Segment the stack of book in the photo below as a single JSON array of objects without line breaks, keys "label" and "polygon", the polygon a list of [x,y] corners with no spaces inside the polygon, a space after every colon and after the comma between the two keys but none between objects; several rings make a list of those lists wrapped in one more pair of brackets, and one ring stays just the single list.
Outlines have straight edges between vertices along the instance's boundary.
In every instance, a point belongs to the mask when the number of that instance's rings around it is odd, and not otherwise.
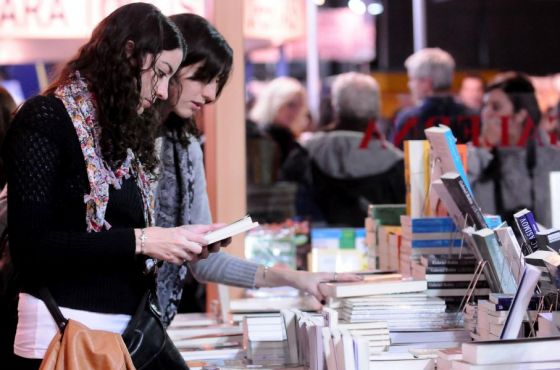
[{"label": "stack of book", "polygon": [[412,218],[408,216],[401,216],[402,235],[400,253],[400,271],[405,275],[410,275],[412,272],[411,268],[414,261],[418,261],[423,254],[457,254],[461,252],[468,252],[461,248],[461,236],[451,218],[449,217],[434,217]]},{"label": "stack of book", "polygon": [[386,204],[382,205],[369,205],[368,215],[365,220],[365,242],[368,251],[367,256],[368,270],[381,269],[379,261],[379,247],[380,243],[387,242],[386,237],[384,241],[380,241],[380,229],[386,227],[398,227],[400,224],[400,216],[406,212],[406,206],[403,204]]},{"label": "stack of book", "polygon": [[554,338],[533,338],[463,343],[461,348],[462,354],[462,360],[452,360],[451,369],[458,370],[520,370],[543,369],[560,369],[560,352],[554,349],[560,346],[560,338],[556,337]]},{"label": "stack of book", "polygon": [[[472,338],[478,340],[493,340],[500,339],[513,299],[513,295],[507,295],[491,293],[488,300],[478,300],[476,319],[476,328],[475,332],[471,333]],[[534,322],[537,318],[537,313],[536,309],[540,300],[535,297],[530,300],[528,315],[524,318],[526,323]]]},{"label": "stack of book", "polygon": [[245,352],[242,347],[243,330],[241,326],[237,325],[227,325],[219,324],[217,318],[211,315],[201,314],[178,314],[168,328],[167,331],[170,338],[179,350],[184,359],[191,368],[195,368],[201,364],[208,365],[223,365],[229,363],[239,363],[243,361],[245,357]]},{"label": "stack of book", "polygon": [[288,344],[287,340],[286,329],[282,315],[278,314],[269,314],[271,315],[245,316],[243,323],[243,346],[246,352],[247,359],[253,364],[270,364],[279,365],[288,363]]},{"label": "stack of book", "polygon": [[542,312],[538,314],[538,326],[537,337],[545,337],[560,336],[560,312],[556,311],[550,312]]},{"label": "stack of book", "polygon": [[485,278],[482,274],[476,283],[474,291],[468,292],[468,288],[474,278],[474,274],[477,262],[474,256],[468,254],[464,255],[453,254],[451,255],[423,255],[418,262],[413,262],[412,267],[412,276],[416,279],[427,280],[427,295],[431,296],[440,297],[445,300],[449,311],[456,311],[465,296],[469,293],[471,299],[486,298],[490,292]]}]

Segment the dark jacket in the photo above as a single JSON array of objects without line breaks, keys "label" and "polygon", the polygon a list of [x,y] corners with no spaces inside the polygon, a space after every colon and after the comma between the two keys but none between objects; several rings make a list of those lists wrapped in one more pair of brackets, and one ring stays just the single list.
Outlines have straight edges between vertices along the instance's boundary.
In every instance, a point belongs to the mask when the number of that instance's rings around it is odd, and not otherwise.
[{"label": "dark jacket", "polygon": [[473,122],[478,120],[478,114],[459,103],[450,95],[446,96],[434,96],[426,98],[420,106],[404,110],[398,114],[395,120],[395,130],[392,136],[394,145],[402,149],[404,140],[426,140],[424,129],[441,123],[450,127],[454,135],[457,139],[457,143],[466,143],[470,141],[472,137]]},{"label": "dark jacket", "polygon": [[[363,227],[368,204],[399,203],[404,202],[405,194],[403,153],[388,142],[372,139],[366,148],[360,148],[363,136],[363,132],[338,130],[326,133],[318,133],[304,145],[305,161],[301,155],[293,165],[306,168],[305,174],[315,201],[328,224],[358,227]],[[300,177],[305,172],[300,169]]]}]

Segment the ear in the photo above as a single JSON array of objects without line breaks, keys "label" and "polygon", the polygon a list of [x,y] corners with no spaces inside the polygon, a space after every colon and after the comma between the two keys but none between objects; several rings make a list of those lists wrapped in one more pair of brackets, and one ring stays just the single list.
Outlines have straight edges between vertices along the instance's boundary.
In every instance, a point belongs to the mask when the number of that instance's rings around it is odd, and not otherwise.
[{"label": "ear", "polygon": [[[516,123],[521,127],[524,125],[528,117],[528,113],[526,109],[522,108],[516,114],[515,112],[513,116],[514,118]],[[535,123],[535,121],[533,124],[537,125],[538,123],[539,122]]]},{"label": "ear", "polygon": [[125,53],[128,59],[132,55],[135,45],[135,43],[131,40],[127,40],[125,44]]}]

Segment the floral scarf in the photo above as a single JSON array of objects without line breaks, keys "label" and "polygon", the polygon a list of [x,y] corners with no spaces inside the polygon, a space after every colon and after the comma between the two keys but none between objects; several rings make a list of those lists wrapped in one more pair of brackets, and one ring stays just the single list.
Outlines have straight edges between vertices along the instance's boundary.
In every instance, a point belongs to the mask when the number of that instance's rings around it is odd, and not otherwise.
[{"label": "floral scarf", "polygon": [[142,196],[146,226],[153,226],[153,209],[154,201],[149,179],[140,162],[129,147],[127,151],[127,157],[116,171],[113,171],[102,157],[100,144],[101,128],[98,123],[95,98],[88,88],[86,82],[77,71],[67,84],[58,87],[54,94],[63,102],[76,130],[86,165],[87,175],[90,187],[90,193],[84,195],[84,201],[86,205],[86,222],[88,232],[96,232],[112,227],[105,219],[105,215],[109,198],[109,186],[113,185],[117,189],[121,188],[123,178],[127,179],[132,175],[135,179]]}]

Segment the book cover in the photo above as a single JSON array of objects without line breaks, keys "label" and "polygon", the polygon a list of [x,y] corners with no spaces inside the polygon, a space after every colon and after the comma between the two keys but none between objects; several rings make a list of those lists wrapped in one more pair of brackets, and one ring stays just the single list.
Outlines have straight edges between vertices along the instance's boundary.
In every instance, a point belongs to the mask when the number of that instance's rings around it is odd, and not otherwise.
[{"label": "book cover", "polygon": [[458,173],[464,182],[468,190],[472,195],[472,191],[467,177],[465,168],[466,166],[466,157],[464,161],[457,148],[456,139],[453,135],[451,129],[444,125],[439,125],[425,129],[425,133],[430,143],[435,159],[436,163],[440,168],[441,173],[454,172]]},{"label": "book cover", "polygon": [[555,228],[550,228],[552,229],[538,230],[536,233],[537,244],[540,250],[552,250],[556,252],[560,251],[560,230]]},{"label": "book cover", "polygon": [[431,254],[429,255],[423,255],[420,259],[420,263],[425,266],[476,266],[476,258],[472,255],[439,255]]},{"label": "book cover", "polygon": [[536,234],[539,229],[537,224],[531,211],[527,209],[524,209],[514,214],[514,219],[520,233],[524,242],[522,251],[524,255],[530,254],[538,249]]},{"label": "book cover", "polygon": [[366,282],[338,283],[324,283],[322,291],[327,296],[335,298],[339,298],[361,296],[381,294],[389,294],[426,291],[427,285],[426,281],[408,280],[398,280],[396,281]]},{"label": "book cover", "polygon": [[406,213],[406,204],[376,204],[374,205],[370,205],[368,213],[369,217],[377,220],[378,225],[383,225],[396,226],[400,225],[400,217]]},{"label": "book cover", "polygon": [[466,225],[476,227],[476,229],[480,229],[488,227],[481,210],[467,185],[458,173],[454,172],[448,172],[441,176],[441,180],[461,213],[467,216],[466,221]]},{"label": "book cover", "polygon": [[509,294],[513,294],[517,289],[517,283],[514,277],[510,266],[507,262],[502,249],[499,244],[495,233],[489,229],[483,229],[475,232],[472,235],[482,255],[486,257],[487,265],[497,279],[498,286],[496,287],[491,285],[492,291]]},{"label": "book cover", "polygon": [[408,216],[401,216],[400,220],[402,227],[409,226],[412,233],[433,233],[452,232],[456,232],[457,229],[453,221],[450,217],[426,217],[412,218]]},{"label": "book cover", "polygon": [[428,193],[430,182],[430,170],[429,155],[430,149],[428,140],[409,140],[404,142],[404,157],[405,175],[406,197],[406,214],[412,217],[421,217],[426,216],[429,209]]},{"label": "book cover", "polygon": [[423,266],[422,270],[427,274],[457,274],[474,273],[475,269],[475,265],[457,265],[453,266]]},{"label": "book cover", "polygon": [[467,342],[462,344],[463,361],[473,364],[483,365],[502,364],[509,364],[535,362],[550,361],[560,361],[560,352],[551,350],[560,346],[560,338],[531,338],[472,342]]},{"label": "book cover", "polygon": [[250,216],[248,215],[241,219],[227,225],[219,229],[206,233],[204,236],[208,243],[208,244],[212,244],[222,240],[250,230],[257,227],[259,225],[258,222],[253,222]]}]

